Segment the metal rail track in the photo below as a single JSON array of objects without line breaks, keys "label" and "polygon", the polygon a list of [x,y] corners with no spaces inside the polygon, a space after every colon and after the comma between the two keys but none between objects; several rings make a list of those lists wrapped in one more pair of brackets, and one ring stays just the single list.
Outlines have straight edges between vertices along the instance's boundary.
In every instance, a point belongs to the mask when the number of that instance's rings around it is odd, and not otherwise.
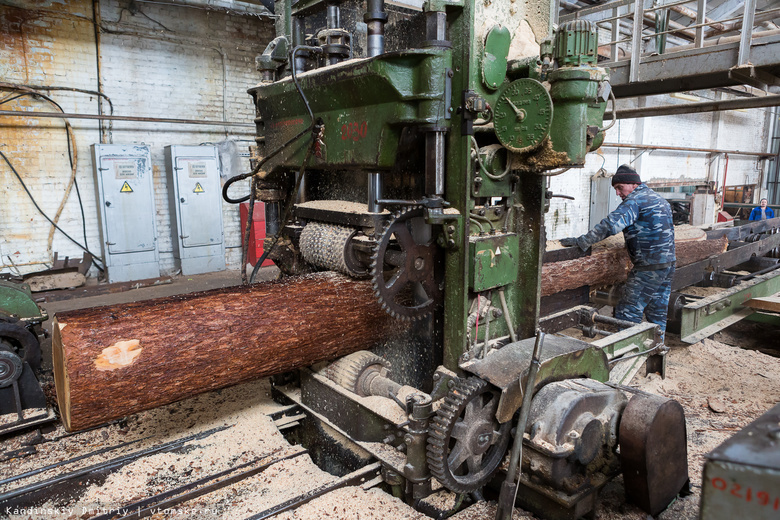
[{"label": "metal rail track", "polygon": [[245,520],[263,520],[289,510],[294,509],[316,498],[343,487],[352,486],[370,481],[380,475],[381,467],[381,462],[376,462],[366,466],[347,475],[332,483],[326,484],[315,489],[302,494],[248,518]]},{"label": "metal rail track", "polygon": [[[112,471],[148,455],[173,451],[181,448],[188,442],[205,438],[213,434],[231,427],[231,425],[213,429],[116,458],[67,473],[57,477],[18,488],[0,495],[0,507],[11,507],[22,504],[28,505],[40,498],[46,499],[59,494],[67,494],[74,489],[78,490],[81,486],[78,480],[88,476],[93,482],[108,475]],[[20,476],[9,479],[12,481],[25,476]],[[34,470],[34,474],[41,471]]]},{"label": "metal rail track", "polygon": [[208,476],[191,483],[137,502],[131,503],[115,509],[113,512],[95,517],[91,520],[134,520],[151,516],[164,509],[171,508],[188,501],[215,491],[260,473],[269,467],[279,462],[297,457],[309,453],[305,448],[296,452],[265,462],[261,462],[280,450],[260,457],[249,462]]},{"label": "metal rail track", "polygon": [[[152,516],[163,510],[173,508],[202,496],[209,494],[261,473],[274,464],[308,454],[308,450],[302,448],[293,453],[277,456],[284,448],[280,448],[272,452],[240,465],[201,478],[192,482],[141,500],[115,507],[91,520],[135,520]],[[38,482],[0,494],[0,508],[27,507],[39,501],[55,498],[75,498],[86,490],[86,482],[93,483],[103,480],[115,470],[142,458],[151,455],[185,449],[188,442],[203,439],[215,433],[228,429],[229,425],[114,458],[108,461],[75,470],[48,480]],[[316,488],[252,516],[250,520],[262,520],[296,508],[330,492],[344,487],[361,484],[371,486],[381,481],[381,463],[374,462],[335,481]],[[0,480],[0,485],[9,484],[54,469],[129,446],[149,439],[144,438],[101,449]],[[296,426],[305,416],[295,404],[269,414],[280,430]]]},{"label": "metal rail track", "polygon": [[20,480],[60,467],[82,460],[126,447],[149,439],[151,437],[147,436],[142,438],[101,449],[63,461],[53,464],[37,468],[33,470],[0,480],[0,486],[16,481]]}]

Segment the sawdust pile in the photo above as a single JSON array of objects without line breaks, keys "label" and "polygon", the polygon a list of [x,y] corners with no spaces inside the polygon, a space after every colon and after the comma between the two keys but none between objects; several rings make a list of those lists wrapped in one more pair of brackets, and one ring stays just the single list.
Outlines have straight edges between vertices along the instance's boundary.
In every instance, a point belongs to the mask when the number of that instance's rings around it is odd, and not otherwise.
[{"label": "sawdust pile", "polygon": [[[647,377],[637,375],[631,385],[642,390],[674,399],[681,403],[685,411],[688,442],[688,464],[693,494],[687,497],[679,498],[659,516],[659,520],[698,520],[699,503],[701,498],[701,481],[705,455],[780,401],[780,358],[738,348],[710,339],[690,345],[670,340],[666,341],[672,348],[667,361],[667,376],[665,380],[654,374]],[[605,488],[602,494],[602,510],[597,518],[607,520],[646,520],[646,515],[636,507],[623,502],[621,478]]]}]

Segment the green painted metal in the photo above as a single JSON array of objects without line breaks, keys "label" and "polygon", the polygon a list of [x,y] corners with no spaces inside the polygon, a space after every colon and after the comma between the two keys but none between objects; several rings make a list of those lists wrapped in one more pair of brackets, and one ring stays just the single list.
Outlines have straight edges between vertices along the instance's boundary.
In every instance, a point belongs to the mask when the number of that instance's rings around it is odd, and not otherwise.
[{"label": "green painted metal", "polygon": [[780,326],[780,316],[778,315],[761,312],[755,312],[745,318],[746,320],[758,323],[763,323],[769,325],[776,326]]},{"label": "green painted metal", "polygon": [[[444,100],[445,78],[450,62],[448,50],[432,48],[389,53],[373,58],[353,60],[318,71],[304,72],[297,78],[313,112],[324,124],[323,144],[320,155],[312,160],[312,167],[331,169],[390,169],[396,162],[401,132],[405,126],[426,126],[446,128],[450,124],[440,106]],[[304,104],[291,78],[272,83],[259,85],[249,90],[255,99],[258,113],[258,135],[264,143],[261,147],[261,154],[269,153],[282,145],[310,124]],[[309,141],[302,139],[276,160],[269,161],[267,169],[300,167]]]},{"label": "green painted metal", "polygon": [[[463,369],[475,374],[499,388],[502,392],[496,416],[501,423],[510,420],[521,405],[530,365],[535,338],[528,338],[505,346],[483,359],[476,359],[471,355],[461,365]],[[535,378],[535,390],[551,382],[574,378],[589,378],[604,382],[609,379],[609,369],[607,357],[602,349],[596,348],[583,341],[568,337],[548,335],[545,339],[540,360],[540,365]]]},{"label": "green painted metal", "polygon": [[643,352],[654,346],[658,340],[658,325],[645,322],[592,342],[590,344],[603,350],[610,361],[624,355]]},{"label": "green painted metal", "polygon": [[508,173],[511,167],[511,162],[506,148],[496,144],[496,145],[484,147],[480,151],[480,161],[478,169],[475,173],[472,185],[472,197],[503,197],[511,193],[511,188],[513,180],[513,176]]},{"label": "green painted metal", "polygon": [[[644,322],[592,342],[591,345],[602,350],[611,363],[609,381],[616,384],[629,384],[634,375],[639,371],[648,359],[649,354],[642,355],[660,342],[660,330],[658,326],[651,323]],[[661,374],[664,375],[664,368],[660,368]]]},{"label": "green painted metal", "polygon": [[743,304],[750,299],[772,295],[780,291],[780,273],[772,272],[742,283],[734,287],[689,304],[682,308],[680,338],[687,343],[695,343],[752,314],[754,311]]},{"label": "green painted metal", "polygon": [[552,72],[548,76],[551,86],[550,94],[553,101],[555,113],[550,134],[554,151],[566,153],[570,165],[584,165],[586,153],[598,148],[603,141],[604,133],[597,130],[602,126],[606,100],[599,98],[599,85],[609,77],[604,69],[585,65],[580,67],[565,67]]},{"label": "green painted metal", "polygon": [[471,282],[471,291],[480,292],[510,284],[516,281],[517,271],[517,254],[519,242],[516,234],[501,234],[499,235],[478,236],[470,238],[470,254],[473,276]]},{"label": "green painted metal", "polygon": [[586,64],[593,65],[597,63],[598,36],[596,26],[592,22],[583,20],[575,20],[561,25],[560,29],[556,33],[554,43],[554,57],[562,66],[578,66]]},{"label": "green painted metal", "polygon": [[[468,216],[475,203],[470,196],[470,183],[463,181],[474,177],[474,166],[471,157],[471,144],[469,137],[457,132],[448,132],[446,139],[447,154],[446,163],[447,178],[445,184],[445,199],[465,218],[458,223],[456,248],[448,249],[445,258],[445,280],[444,321],[442,342],[444,368],[460,373],[457,361],[467,348],[467,333],[465,325],[468,319],[469,303],[468,285],[470,267],[467,256],[469,244],[469,230],[471,226]],[[472,29],[475,25],[475,5],[471,2],[465,2],[462,9],[453,9],[447,14],[450,28],[449,38],[452,43],[453,72],[452,87],[454,94],[470,90],[489,100],[489,92],[485,90],[479,77],[481,51],[472,34]]]},{"label": "green painted metal", "polygon": [[495,105],[494,114],[494,128],[499,141],[508,149],[514,152],[527,152],[540,146],[549,133],[553,120],[553,101],[544,86],[538,81],[528,78],[516,80],[502,88]]},{"label": "green painted metal", "polygon": [[[484,34],[478,34],[487,19],[526,20],[537,30],[548,22],[535,6],[508,7],[498,3],[467,2],[460,0],[428,0],[423,5],[424,16],[445,12],[448,43],[430,42],[421,48],[385,53],[372,58],[358,58],[298,74],[298,82],[316,119],[323,124],[322,140],[308,166],[321,180],[332,174],[336,183],[341,172],[379,172],[399,185],[407,181],[394,178],[404,131],[411,129],[421,135],[428,131],[445,132],[444,198],[449,205],[445,212],[428,214],[439,244],[445,247],[443,325],[433,336],[434,348],[440,350],[444,368],[460,373],[458,361],[467,348],[465,324],[477,291],[504,288],[510,317],[519,338],[533,337],[538,326],[542,256],[544,249],[545,178],[540,174],[546,169],[584,163],[584,154],[597,146],[601,137],[597,131],[606,104],[598,100],[599,86],[607,77],[605,70],[588,65],[591,55],[590,40],[559,37],[566,57],[564,67],[542,73],[543,61],[532,56],[512,68],[513,84],[506,86],[507,56],[513,34],[505,27],[487,24]],[[249,90],[256,105],[258,153],[261,157],[272,153],[311,124],[303,99],[289,76],[274,82],[260,84]],[[301,166],[309,140],[303,137],[263,165],[265,178],[277,180]],[[483,249],[471,249],[473,236],[493,230],[511,238],[507,243],[508,253],[497,268],[489,263]],[[464,131],[467,116],[463,101],[467,93],[494,108],[495,124],[481,122],[475,136]],[[290,16],[306,15],[324,7],[320,0],[284,1],[276,31],[290,35]],[[471,216],[472,210],[489,202],[489,197],[501,198],[503,214],[489,216],[490,224]],[[535,154],[544,154],[543,137],[549,136],[554,151],[564,151],[553,162],[535,161]],[[525,110],[536,109],[536,116],[518,122],[518,114],[507,101]],[[508,329],[502,319],[491,324],[491,335],[507,335]],[[499,127],[500,111],[506,112],[508,136],[498,141],[503,132]],[[506,147],[488,157],[489,147],[502,145],[524,154],[508,153]],[[549,58],[555,47],[551,40],[542,46]],[[479,166],[472,156],[477,153],[486,160]],[[549,80],[552,86],[549,94],[540,81]],[[471,114],[472,120],[485,115]]]},{"label": "green painted metal", "polygon": [[45,321],[47,318],[33,299],[29,286],[30,285],[0,280],[0,316],[14,316],[20,319],[30,321]]},{"label": "green painted metal", "polygon": [[511,35],[508,29],[502,26],[494,26],[488,33],[483,50],[482,63],[482,79],[484,86],[491,90],[495,90],[499,88],[505,79],[507,72],[507,57],[511,42]]}]

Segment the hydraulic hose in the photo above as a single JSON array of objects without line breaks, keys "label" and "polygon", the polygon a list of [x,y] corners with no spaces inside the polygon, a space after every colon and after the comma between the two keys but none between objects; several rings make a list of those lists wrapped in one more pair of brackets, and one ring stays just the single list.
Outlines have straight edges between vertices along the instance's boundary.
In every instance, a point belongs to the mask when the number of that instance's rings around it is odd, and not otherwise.
[{"label": "hydraulic hose", "polygon": [[[227,193],[230,186],[236,182],[240,181],[258,174],[263,165],[269,160],[313,129],[315,124],[315,119],[310,105],[297,80],[296,68],[292,66],[292,81],[303,102],[308,114],[310,118],[310,124],[303,130],[270,153],[258,161],[255,167],[249,172],[237,175],[228,180],[223,187],[222,192],[222,196],[225,201],[230,203],[235,204],[247,201],[250,197],[251,193],[239,199],[231,199]],[[297,53],[302,50],[320,53],[323,51],[318,47],[306,46],[297,46],[291,51],[290,62],[293,63]],[[252,216],[249,215],[250,221]]]},{"label": "hydraulic hose", "polygon": [[[304,172],[312,153],[322,127],[318,125],[312,135],[312,140],[300,169],[295,187],[290,193],[290,197],[287,203],[280,227],[271,244],[263,253],[256,263],[249,279],[249,284],[253,283],[260,268],[270,253],[276,245],[281,236],[282,232],[292,213],[295,197],[300,187],[303,178]],[[251,223],[251,213],[248,218]]]}]

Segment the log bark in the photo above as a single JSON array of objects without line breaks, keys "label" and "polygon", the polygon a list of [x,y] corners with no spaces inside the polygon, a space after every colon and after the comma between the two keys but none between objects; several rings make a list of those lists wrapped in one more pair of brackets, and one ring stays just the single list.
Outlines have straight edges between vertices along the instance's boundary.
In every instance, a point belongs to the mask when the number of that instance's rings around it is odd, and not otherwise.
[{"label": "log bark", "polygon": [[[567,290],[589,285],[593,287],[616,284],[626,280],[632,264],[624,247],[611,247],[603,249],[595,248],[590,256],[571,260],[547,263],[542,266],[541,296],[546,296]],[[728,241],[725,237],[717,240],[691,240],[686,238],[675,241],[676,261],[676,266],[681,267],[704,259],[712,255],[725,252],[728,246]]]},{"label": "log bark", "polygon": [[64,426],[69,431],[79,430],[186,398],[207,391],[329,360],[376,345],[389,334],[393,321],[378,305],[369,282],[353,280],[333,273],[322,273],[286,280],[234,287],[126,304],[57,313],[53,328],[53,360],[58,401]]}]

